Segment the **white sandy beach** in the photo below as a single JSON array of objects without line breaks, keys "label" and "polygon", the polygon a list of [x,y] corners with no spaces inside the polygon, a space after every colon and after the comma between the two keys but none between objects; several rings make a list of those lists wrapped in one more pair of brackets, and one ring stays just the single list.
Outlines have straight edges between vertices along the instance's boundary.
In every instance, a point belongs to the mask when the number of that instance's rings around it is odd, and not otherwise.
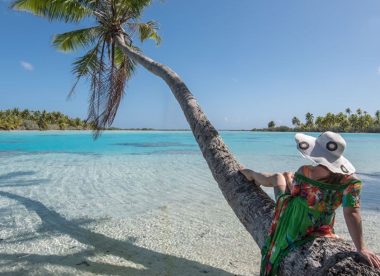
[{"label": "white sandy beach", "polygon": [[[1,209],[0,273],[24,275],[203,275],[258,275],[259,271],[260,255],[258,247],[233,214],[227,205],[217,206],[202,213],[194,214],[184,213],[179,206],[172,205],[164,206],[157,211],[130,219],[115,219],[107,218],[96,220],[82,218],[78,219],[68,219],[37,201],[24,197],[1,192],[0,206],[12,206],[12,212]],[[374,212],[364,212],[365,239],[368,245],[380,254],[380,242],[377,227],[380,215]],[[337,234],[345,238],[349,238],[341,213],[338,212],[336,227]]]}]

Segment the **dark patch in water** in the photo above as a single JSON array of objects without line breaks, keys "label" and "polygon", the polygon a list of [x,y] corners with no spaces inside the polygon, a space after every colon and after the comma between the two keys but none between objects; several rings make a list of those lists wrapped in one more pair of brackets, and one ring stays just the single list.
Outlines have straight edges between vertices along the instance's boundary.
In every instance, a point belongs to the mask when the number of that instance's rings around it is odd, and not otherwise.
[{"label": "dark patch in water", "polygon": [[22,150],[17,151],[11,150],[13,151],[0,151],[0,158],[3,157],[11,157],[25,155],[36,155],[55,154],[70,154],[88,156],[99,156],[103,155],[99,153],[85,152],[77,152],[57,151],[20,151]]},{"label": "dark patch in water", "polygon": [[11,151],[0,151],[0,158],[5,157],[12,157],[17,155],[21,155],[24,153],[20,151],[9,150]]},{"label": "dark patch in water", "polygon": [[14,171],[16,172],[5,173],[7,174],[0,175],[0,186],[1,188],[6,187],[13,187],[30,186],[42,184],[48,182],[48,179],[33,179],[25,180],[21,177],[34,175],[36,173],[33,171]]},{"label": "dark patch in water", "polygon": [[0,181],[2,180],[6,180],[10,178],[13,178],[23,176],[29,176],[35,174],[35,172],[31,171],[18,171],[14,172],[11,172],[6,174],[0,175]]},{"label": "dark patch in water", "polygon": [[115,143],[111,145],[123,146],[140,147],[144,148],[153,147],[194,147],[195,145],[190,144],[186,144],[175,142],[162,142],[148,143],[150,142],[144,143],[135,143],[128,142],[124,143]]},{"label": "dark patch in water", "polygon": [[130,155],[188,155],[186,154],[193,155],[200,154],[200,152],[196,150],[158,150],[160,151],[156,151],[137,153],[127,153]]},{"label": "dark patch in water", "polygon": [[2,140],[4,141],[0,141],[0,144],[20,144],[25,143],[25,142],[18,140]]},{"label": "dark patch in water", "polygon": [[201,152],[194,150],[162,150],[160,151],[156,151],[151,153],[154,154],[162,154],[166,155],[166,154],[170,155],[185,154],[198,154]]}]

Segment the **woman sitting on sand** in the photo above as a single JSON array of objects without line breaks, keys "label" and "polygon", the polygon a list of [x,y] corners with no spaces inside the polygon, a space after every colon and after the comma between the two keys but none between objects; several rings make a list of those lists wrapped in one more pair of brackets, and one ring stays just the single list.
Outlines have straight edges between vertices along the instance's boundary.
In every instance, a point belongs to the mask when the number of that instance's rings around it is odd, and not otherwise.
[{"label": "woman sitting on sand", "polygon": [[380,258],[366,248],[363,240],[360,210],[360,194],[362,183],[354,173],[355,169],[349,161],[342,156],[346,143],[340,135],[332,132],[325,132],[317,138],[298,133],[295,137],[298,149],[303,156],[315,162],[317,166],[303,166],[295,173],[273,174],[261,173],[246,169],[240,170],[247,179],[263,186],[274,188],[277,203],[273,220],[265,245],[262,250],[261,275],[276,275],[278,271],[280,262],[289,250],[306,242],[317,236],[336,237],[333,230],[335,211],[342,203],[345,219],[349,232],[358,252],[364,256],[372,266],[380,268]]}]

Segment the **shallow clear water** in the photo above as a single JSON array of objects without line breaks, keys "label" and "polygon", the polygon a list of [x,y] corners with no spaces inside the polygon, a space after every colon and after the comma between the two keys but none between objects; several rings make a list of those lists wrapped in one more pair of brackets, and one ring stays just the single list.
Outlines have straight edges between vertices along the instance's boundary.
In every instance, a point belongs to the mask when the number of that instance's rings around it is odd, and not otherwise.
[{"label": "shallow clear water", "polygon": [[[94,141],[90,132],[0,132],[0,273],[42,275],[203,275],[258,275],[260,252],[253,240],[232,212],[218,188],[190,132],[141,132],[121,131],[103,133],[99,139]],[[296,150],[292,133],[231,132],[220,132],[224,140],[244,166],[261,171],[293,171],[306,162]],[[364,233],[366,242],[379,254],[379,238],[377,225],[379,220],[380,148],[380,134],[346,134],[345,137],[349,146],[345,155],[355,164],[364,182],[362,198]],[[336,232],[344,238],[350,239],[341,214],[337,212]]]},{"label": "shallow clear water", "polygon": [[[191,133],[186,131],[171,132],[161,131],[143,132],[122,131],[118,132],[104,132],[98,140],[93,140],[91,132],[0,132],[0,189],[32,195],[56,207],[63,206],[66,213],[71,209],[79,209],[84,213],[101,215],[126,216],[160,207],[168,203],[175,204],[180,208],[187,208],[194,211],[202,207],[202,203],[216,203],[221,199],[213,194],[218,190],[213,179]],[[241,163],[247,167],[262,171],[293,171],[306,162],[295,149],[294,133],[273,133],[225,131],[220,134]],[[362,198],[362,207],[379,210],[377,204],[380,194],[378,187],[380,183],[380,134],[345,134],[348,145],[345,155],[356,167],[364,183]]]}]

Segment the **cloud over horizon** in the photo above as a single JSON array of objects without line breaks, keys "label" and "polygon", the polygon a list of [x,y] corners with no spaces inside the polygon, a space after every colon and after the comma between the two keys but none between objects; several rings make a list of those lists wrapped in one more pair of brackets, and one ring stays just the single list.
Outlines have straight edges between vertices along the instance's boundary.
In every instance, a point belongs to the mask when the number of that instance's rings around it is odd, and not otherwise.
[{"label": "cloud over horizon", "polygon": [[25,61],[20,61],[20,65],[26,70],[28,71],[32,71],[34,70],[34,66],[30,63]]}]

